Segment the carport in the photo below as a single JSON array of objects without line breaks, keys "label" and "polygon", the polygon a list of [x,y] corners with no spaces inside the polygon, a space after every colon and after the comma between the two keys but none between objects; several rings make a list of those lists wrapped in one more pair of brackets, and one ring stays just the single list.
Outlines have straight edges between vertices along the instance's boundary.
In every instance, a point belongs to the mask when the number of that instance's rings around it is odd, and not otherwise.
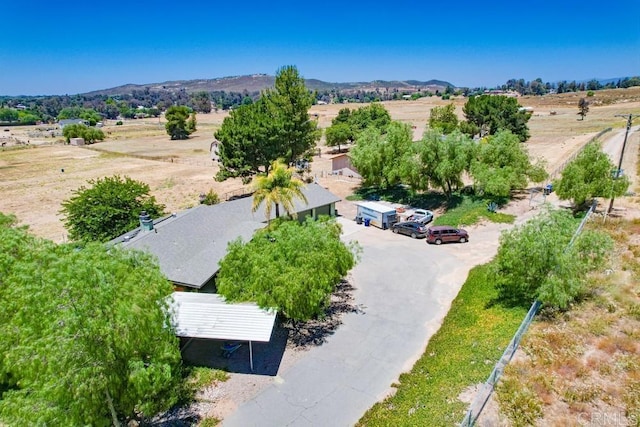
[{"label": "carport", "polygon": [[276,315],[275,310],[265,310],[252,303],[232,304],[226,303],[220,295],[216,294],[185,292],[174,292],[170,304],[173,325],[177,336],[192,339],[196,338],[222,340],[245,341],[249,342],[250,366],[253,373],[253,359],[252,342],[270,342]]}]

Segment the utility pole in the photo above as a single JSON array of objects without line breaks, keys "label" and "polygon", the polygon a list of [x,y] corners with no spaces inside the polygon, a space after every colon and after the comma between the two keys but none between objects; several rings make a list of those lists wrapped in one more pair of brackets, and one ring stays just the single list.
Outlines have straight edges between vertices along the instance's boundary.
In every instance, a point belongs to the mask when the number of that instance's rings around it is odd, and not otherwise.
[{"label": "utility pole", "polygon": [[[620,155],[618,166],[614,179],[618,179],[620,177],[623,158],[628,136],[631,126],[633,119],[640,117],[639,115],[628,114],[630,115],[615,115],[615,117],[627,117],[627,123],[625,135],[622,148]],[[610,204],[607,212],[610,214],[613,208],[614,197],[612,193]]]}]

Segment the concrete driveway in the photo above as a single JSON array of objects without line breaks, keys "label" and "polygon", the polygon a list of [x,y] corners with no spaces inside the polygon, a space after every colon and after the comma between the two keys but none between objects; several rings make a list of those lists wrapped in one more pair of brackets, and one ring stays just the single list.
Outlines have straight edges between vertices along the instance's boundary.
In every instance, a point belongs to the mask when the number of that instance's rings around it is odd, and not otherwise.
[{"label": "concrete driveway", "polygon": [[413,240],[409,237],[357,224],[352,219],[338,218],[343,225],[343,240],[358,240],[363,248],[362,259],[352,273],[352,282],[355,287],[355,302],[363,311],[344,315],[342,324],[337,331],[325,344],[312,349],[293,366],[281,374],[267,387],[251,400],[239,406],[236,411],[223,421],[223,426],[353,426],[361,417],[365,411],[388,394],[401,373],[409,370],[424,351],[429,339],[437,330],[472,266],[490,260],[495,253],[498,245],[499,230],[507,227],[491,224],[477,229],[469,228],[470,242],[465,244],[427,245],[424,239]]}]

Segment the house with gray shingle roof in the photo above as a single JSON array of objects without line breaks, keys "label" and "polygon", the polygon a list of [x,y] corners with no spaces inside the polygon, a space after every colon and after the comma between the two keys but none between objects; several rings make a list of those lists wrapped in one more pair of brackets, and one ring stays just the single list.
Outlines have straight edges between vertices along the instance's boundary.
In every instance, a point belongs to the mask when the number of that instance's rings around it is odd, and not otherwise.
[{"label": "house with gray shingle roof", "polygon": [[[219,263],[226,255],[228,243],[240,237],[245,242],[251,239],[255,231],[266,226],[267,220],[263,202],[256,212],[252,212],[253,198],[248,197],[213,205],[199,205],[193,208],[155,220],[146,220],[144,225],[111,241],[110,244],[149,252],[157,258],[162,272],[179,289],[195,289],[212,292],[214,288],[213,280],[219,268]],[[309,203],[294,198],[294,208],[301,222],[308,216],[316,218],[320,215],[336,216],[335,205],[340,199],[317,183],[305,185],[302,190]],[[274,218],[275,211],[273,208],[270,217]]]}]

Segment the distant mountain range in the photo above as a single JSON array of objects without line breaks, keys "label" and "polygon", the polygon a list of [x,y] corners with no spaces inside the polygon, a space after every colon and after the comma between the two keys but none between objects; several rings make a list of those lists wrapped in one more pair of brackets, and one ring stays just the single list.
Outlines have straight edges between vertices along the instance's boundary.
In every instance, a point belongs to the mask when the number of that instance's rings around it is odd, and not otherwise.
[{"label": "distant mountain range", "polygon": [[[233,92],[258,92],[274,86],[275,77],[270,75],[262,74],[235,76],[210,79],[180,80],[145,84],[129,84],[107,89],[89,92],[82,95],[119,95],[130,94],[134,91],[161,91],[175,92],[184,90],[188,93],[201,91],[212,92],[216,91]],[[449,82],[438,80],[420,81],[416,80],[396,81],[389,81],[377,80],[369,82],[358,82],[336,83],[327,82],[316,79],[306,79],[305,84],[308,89],[320,91],[329,91],[334,90],[345,92],[385,90],[386,91],[406,91],[429,90],[433,92],[437,90],[442,91],[448,86],[456,87]]]}]

